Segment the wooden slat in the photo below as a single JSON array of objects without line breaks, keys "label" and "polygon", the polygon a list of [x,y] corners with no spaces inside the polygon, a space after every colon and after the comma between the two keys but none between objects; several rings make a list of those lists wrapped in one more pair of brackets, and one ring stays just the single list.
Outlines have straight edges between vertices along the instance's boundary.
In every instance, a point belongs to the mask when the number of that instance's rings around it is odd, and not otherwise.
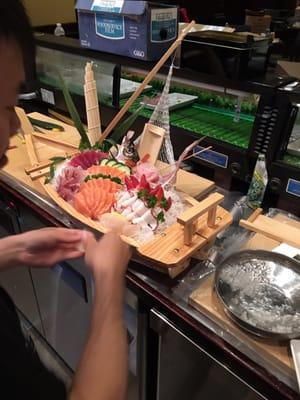
[{"label": "wooden slat", "polygon": [[223,208],[219,206],[218,205],[216,212],[216,222],[214,226],[215,227],[209,227],[207,224],[207,219],[206,215],[201,216],[197,222],[197,229],[196,233],[207,239],[209,241],[215,238],[216,235],[229,226],[232,222],[232,217],[230,213]]},{"label": "wooden slat", "polygon": [[32,137],[32,135],[28,134],[24,134],[25,141],[28,155],[29,158],[31,163],[33,164],[37,164],[39,161],[36,153],[35,148]]},{"label": "wooden slat", "polygon": [[223,329],[227,330],[253,349],[265,359],[266,359],[278,369],[279,368],[283,373],[294,374],[294,369],[292,359],[288,348],[288,344],[284,345],[273,340],[274,341],[260,339],[243,331],[238,327],[228,318],[215,294],[213,289],[214,285],[214,277],[210,276],[200,284],[199,288],[192,293],[189,299],[189,304],[200,312],[220,325]]},{"label": "wooden slat", "polygon": [[36,180],[40,178],[45,177],[50,174],[50,169],[49,167],[45,167],[47,168],[39,169],[29,174],[32,180]]},{"label": "wooden slat", "polygon": [[[53,162],[50,160],[46,160],[48,161],[43,161],[34,165],[33,165],[26,167],[25,166],[25,171],[27,174],[31,174],[31,173],[36,171],[40,169],[43,169],[50,166]],[[60,154],[54,155],[50,158],[59,157],[63,157],[67,158],[72,156],[78,153],[78,151],[73,152],[65,153],[64,155]]]},{"label": "wooden slat", "polygon": [[246,220],[241,220],[239,225],[251,231],[264,234],[264,235],[280,242],[283,242],[295,247],[300,248],[300,230],[294,227],[262,215],[259,215],[254,222],[250,222]]},{"label": "wooden slat", "polygon": [[139,247],[138,252],[143,256],[149,259],[154,260],[166,268],[176,267],[180,263],[188,259],[198,249],[206,244],[207,240],[199,235],[194,235],[191,245],[187,247],[184,243],[184,234],[183,227],[179,224],[176,223],[165,230],[164,235],[157,235],[157,237],[151,241]]},{"label": "wooden slat", "polygon": [[248,219],[248,222],[254,222],[258,216],[262,214],[263,210],[261,208],[257,208],[250,216]]},{"label": "wooden slat", "polygon": [[[176,189],[182,192],[189,194],[189,196],[198,198],[203,197],[212,191],[216,184],[212,181],[187,171],[180,169],[178,170],[176,184]],[[158,160],[155,165],[159,169],[165,168],[166,164]]]},{"label": "wooden slat", "polygon": [[212,207],[216,206],[222,202],[224,200],[224,196],[218,193],[213,194],[202,201],[196,206],[190,208],[178,217],[177,219],[180,224],[185,224],[189,222],[193,222],[197,219],[202,215],[209,211]]},{"label": "wooden slat", "polygon": [[61,145],[67,148],[73,149],[77,149],[78,151],[78,146],[72,143],[68,142],[64,140],[59,139],[48,134],[42,134],[34,132],[32,135],[33,137],[46,141]]},{"label": "wooden slat", "polygon": [[155,239],[139,247],[138,252],[143,256],[149,259],[157,261],[166,268],[171,268],[175,267],[180,263],[192,257],[195,252],[213,240],[219,232],[223,230],[231,224],[232,220],[231,214],[221,207],[217,207],[217,223],[214,229],[207,227],[207,216],[205,215],[199,218],[198,227],[198,232],[193,235],[191,245],[187,247],[184,243],[183,226],[177,223],[166,229],[162,235],[158,235]]},{"label": "wooden slat", "polygon": [[25,134],[29,135],[33,133],[34,131],[34,129],[25,112],[22,108],[18,107],[15,107],[15,110],[18,117],[20,121],[20,128],[21,132],[25,135]]},{"label": "wooden slat", "polygon": [[150,155],[149,162],[154,166],[157,160],[164,140],[165,134],[165,130],[149,123],[146,123],[144,129],[143,134],[142,134],[138,149],[138,153],[141,160],[142,158],[148,154]]}]

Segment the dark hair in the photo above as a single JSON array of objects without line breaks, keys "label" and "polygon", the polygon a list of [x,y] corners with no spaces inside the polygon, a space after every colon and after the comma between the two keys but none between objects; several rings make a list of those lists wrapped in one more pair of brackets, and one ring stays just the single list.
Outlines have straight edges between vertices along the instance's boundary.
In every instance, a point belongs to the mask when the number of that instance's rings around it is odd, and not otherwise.
[{"label": "dark hair", "polygon": [[21,88],[21,93],[32,92],[36,91],[36,76],[35,53],[35,42],[31,25],[24,6],[21,0],[0,0],[0,40],[3,39],[14,40],[19,46],[22,52],[26,77],[26,81]]},{"label": "dark hair", "polygon": [[25,9],[23,4],[21,0],[0,0],[0,39],[4,38],[9,39],[15,40],[20,47],[25,59],[27,54],[34,55],[34,41],[32,29]]}]

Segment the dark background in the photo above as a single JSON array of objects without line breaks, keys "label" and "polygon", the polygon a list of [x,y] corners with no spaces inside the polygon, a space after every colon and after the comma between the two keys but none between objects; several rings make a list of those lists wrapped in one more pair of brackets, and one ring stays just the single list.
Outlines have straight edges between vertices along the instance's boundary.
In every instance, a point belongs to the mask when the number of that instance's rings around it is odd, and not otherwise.
[{"label": "dark background", "polygon": [[212,23],[217,22],[218,18],[221,18],[221,15],[225,16],[226,22],[233,24],[244,24],[245,20],[245,10],[248,9],[252,10],[275,9],[296,9],[296,0],[214,0],[210,1],[194,0],[181,0],[177,1],[167,0],[157,0],[160,2],[180,5],[182,7],[186,8],[191,19],[195,19],[198,23]]}]

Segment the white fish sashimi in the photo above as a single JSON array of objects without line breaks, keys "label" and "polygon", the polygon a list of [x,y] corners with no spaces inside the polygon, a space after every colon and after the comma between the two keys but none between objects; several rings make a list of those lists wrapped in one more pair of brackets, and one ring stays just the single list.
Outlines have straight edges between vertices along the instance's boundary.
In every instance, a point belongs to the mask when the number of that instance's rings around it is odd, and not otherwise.
[{"label": "white fish sashimi", "polygon": [[135,195],[132,196],[132,197],[122,202],[118,201],[118,206],[121,207],[125,208],[130,206],[131,207],[135,202],[137,200],[137,196]]},{"label": "white fish sashimi", "polygon": [[147,212],[148,210],[148,209],[143,202],[144,201],[138,200],[133,204],[132,208],[133,210],[137,215],[137,216],[141,216]]},{"label": "white fish sashimi", "polygon": [[129,208],[124,209],[121,214],[123,216],[127,218],[131,213],[132,215],[132,211],[131,208],[127,207]]},{"label": "white fish sashimi", "polygon": [[123,203],[125,201],[131,198],[131,194],[128,192],[122,192],[118,195],[116,195],[120,197],[117,198],[117,202]]},{"label": "white fish sashimi", "polygon": [[148,210],[146,213],[139,217],[132,220],[132,223],[135,224],[141,224],[145,223],[149,225],[151,225],[155,224],[156,226],[156,220],[153,216],[152,214],[152,210]]}]

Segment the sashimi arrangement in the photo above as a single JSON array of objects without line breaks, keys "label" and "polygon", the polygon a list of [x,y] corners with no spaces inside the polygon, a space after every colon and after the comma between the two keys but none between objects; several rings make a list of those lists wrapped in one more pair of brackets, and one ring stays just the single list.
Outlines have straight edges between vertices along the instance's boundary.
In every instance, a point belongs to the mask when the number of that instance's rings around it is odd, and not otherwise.
[{"label": "sashimi arrangement", "polygon": [[99,150],[85,150],[60,164],[55,173],[53,179],[49,182],[61,198],[73,206],[75,210],[94,221],[99,222],[99,226],[109,229],[115,228],[121,233],[134,239],[140,244],[152,239],[155,234],[162,231],[176,222],[178,215],[185,211],[188,206],[183,198],[176,190],[174,184],[181,161],[185,156],[198,142],[194,142],[186,151],[173,167],[171,172],[163,175],[158,169],[147,161],[147,155],[136,163],[131,159],[124,159],[125,147],[115,157]]},{"label": "sashimi arrangement", "polygon": [[[32,164],[28,171],[32,179],[46,176],[46,180],[41,182],[46,192],[65,212],[86,225],[101,232],[112,230],[122,235],[123,239],[137,248],[140,255],[157,263],[164,268],[183,267],[191,256],[202,247],[211,242],[218,233],[232,222],[228,212],[218,206],[224,197],[217,193],[199,202],[176,189],[177,174],[183,161],[191,157],[190,153],[201,140],[194,142],[184,150],[180,157],[175,162],[169,134],[167,90],[163,92],[154,112],[157,118],[145,125],[144,131],[137,140],[130,128],[138,116],[140,108],[124,121],[123,118],[131,106],[167,59],[172,55],[194,23],[193,21],[180,35],[176,41],[147,76],[144,81],[102,133],[101,119],[96,87],[91,62],[86,67],[84,91],[86,103],[88,130],[84,127],[64,81],[61,76],[61,85],[69,112],[81,138],[78,152],[68,155],[69,144],[57,139],[54,140],[67,149],[66,156],[51,157],[39,165],[39,158],[35,152],[32,137],[32,131],[25,118],[22,123],[27,148]],[[157,167],[157,159],[163,153],[168,154],[167,164]]]}]

